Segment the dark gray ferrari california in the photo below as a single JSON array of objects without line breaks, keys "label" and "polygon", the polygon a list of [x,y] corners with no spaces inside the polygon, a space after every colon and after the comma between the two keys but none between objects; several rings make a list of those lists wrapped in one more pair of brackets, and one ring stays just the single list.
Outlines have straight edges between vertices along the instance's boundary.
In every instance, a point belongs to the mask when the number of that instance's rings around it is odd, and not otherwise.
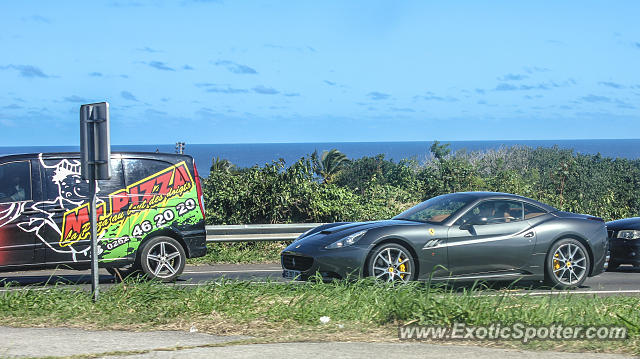
[{"label": "dark gray ferrari california", "polygon": [[302,234],[280,254],[284,277],[304,280],[318,273],[325,280],[349,278],[355,276],[372,276],[382,281],[441,280],[512,280],[518,278],[529,280],[544,280],[550,285],[560,288],[570,288],[580,286],[588,276],[600,274],[606,269],[608,258],[607,232],[604,221],[597,217],[560,211],[548,205],[523,197],[506,193],[469,192],[442,195],[425,201],[389,220],[366,222],[325,224]]}]

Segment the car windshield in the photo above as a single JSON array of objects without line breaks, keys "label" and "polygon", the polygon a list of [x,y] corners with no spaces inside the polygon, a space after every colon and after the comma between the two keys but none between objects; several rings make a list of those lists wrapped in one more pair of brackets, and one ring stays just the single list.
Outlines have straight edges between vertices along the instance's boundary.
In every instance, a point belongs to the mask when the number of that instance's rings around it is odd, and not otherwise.
[{"label": "car windshield", "polygon": [[475,199],[474,196],[467,194],[449,194],[432,198],[413,207],[392,218],[398,220],[405,220],[434,223],[442,223],[466,205]]}]

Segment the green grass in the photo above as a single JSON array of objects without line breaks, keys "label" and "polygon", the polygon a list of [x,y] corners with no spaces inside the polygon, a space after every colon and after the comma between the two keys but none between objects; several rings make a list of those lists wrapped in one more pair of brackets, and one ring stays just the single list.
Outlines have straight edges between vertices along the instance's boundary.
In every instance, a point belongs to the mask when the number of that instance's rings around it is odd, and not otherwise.
[{"label": "green grass", "polygon": [[[384,285],[362,280],[354,283],[339,282],[328,284],[259,283],[228,281],[219,281],[196,287],[181,287],[151,283],[126,282],[102,291],[99,302],[93,303],[86,291],[59,288],[5,292],[0,295],[0,313],[4,325],[27,326],[74,326],[88,328],[110,328],[139,330],[154,329],[187,329],[194,324],[200,331],[221,334],[243,334],[271,340],[397,340],[397,325],[410,322],[428,325],[449,325],[455,322],[464,322],[470,325],[486,325],[499,322],[504,326],[518,322],[530,325],[627,326],[630,337],[627,341],[607,342],[590,341],[578,342],[534,342],[524,347],[635,353],[640,354],[640,297],[596,297],[580,295],[538,296],[514,296],[507,293],[498,293],[494,296],[479,296],[477,292],[470,290],[454,293],[417,283],[399,286]],[[331,318],[330,324],[323,324],[318,320],[323,315]],[[519,342],[506,342],[498,345],[523,347]]]},{"label": "green grass", "polygon": [[211,243],[207,245],[208,249],[206,255],[202,257],[188,259],[187,264],[237,264],[260,263],[279,263],[280,259],[280,252],[291,242],[275,242],[257,241],[255,242],[219,243]]}]

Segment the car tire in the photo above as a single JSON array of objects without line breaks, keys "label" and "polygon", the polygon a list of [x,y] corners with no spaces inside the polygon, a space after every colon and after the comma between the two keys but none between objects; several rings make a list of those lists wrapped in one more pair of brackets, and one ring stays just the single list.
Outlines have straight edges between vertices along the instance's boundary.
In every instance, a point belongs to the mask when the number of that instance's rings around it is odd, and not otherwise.
[{"label": "car tire", "polygon": [[564,238],[554,243],[550,248],[545,261],[545,281],[549,286],[560,289],[567,289],[576,288],[582,285],[588,276],[591,264],[588,252],[582,243],[575,239],[571,238]]},{"label": "car tire", "polygon": [[140,266],[145,276],[150,279],[165,282],[174,282],[184,269],[186,258],[185,252],[181,244],[171,237],[159,236],[146,241],[143,245],[140,254]]},{"label": "car tire", "polygon": [[408,282],[417,279],[415,261],[409,250],[405,247],[396,243],[385,243],[373,249],[367,261],[366,267],[368,275],[382,281],[391,282]]}]

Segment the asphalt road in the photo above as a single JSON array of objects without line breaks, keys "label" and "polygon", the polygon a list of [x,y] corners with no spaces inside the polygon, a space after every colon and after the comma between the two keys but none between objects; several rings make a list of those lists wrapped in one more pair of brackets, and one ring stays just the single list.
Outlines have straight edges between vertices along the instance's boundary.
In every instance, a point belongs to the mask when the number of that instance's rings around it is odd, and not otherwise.
[{"label": "asphalt road", "polygon": [[[225,265],[211,265],[187,266],[176,284],[189,286],[202,284],[206,282],[223,278],[235,280],[248,280],[261,282],[268,281],[287,281],[281,277],[281,267],[277,264]],[[52,285],[68,284],[83,287],[89,287],[90,281],[90,271],[57,270],[47,270],[0,273],[0,291],[19,290],[27,288],[46,288]],[[617,272],[609,272],[587,279],[582,287],[568,292],[575,293],[605,295],[640,295],[640,267],[621,266]],[[516,294],[545,295],[567,294],[567,291],[558,291],[549,289],[536,282],[522,282],[512,291]],[[101,270],[100,275],[100,283],[108,286],[114,284],[114,277]],[[496,283],[491,286],[496,289],[509,289],[509,283]],[[464,288],[466,284],[458,284],[456,288]]]}]

